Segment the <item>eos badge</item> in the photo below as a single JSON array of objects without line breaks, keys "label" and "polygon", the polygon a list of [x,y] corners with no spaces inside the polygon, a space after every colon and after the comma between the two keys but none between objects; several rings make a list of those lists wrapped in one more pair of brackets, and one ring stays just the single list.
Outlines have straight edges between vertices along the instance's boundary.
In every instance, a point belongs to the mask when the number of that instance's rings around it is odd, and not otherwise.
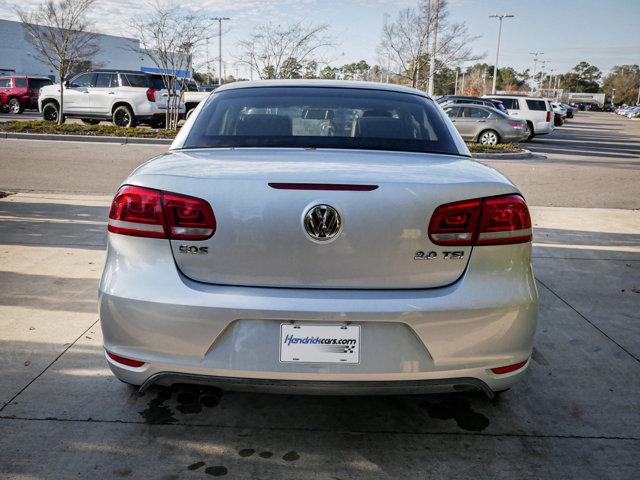
[{"label": "eos badge", "polygon": [[201,247],[185,245],[180,245],[179,247],[179,251],[180,253],[197,255],[204,255],[208,254],[208,247],[206,246]]}]

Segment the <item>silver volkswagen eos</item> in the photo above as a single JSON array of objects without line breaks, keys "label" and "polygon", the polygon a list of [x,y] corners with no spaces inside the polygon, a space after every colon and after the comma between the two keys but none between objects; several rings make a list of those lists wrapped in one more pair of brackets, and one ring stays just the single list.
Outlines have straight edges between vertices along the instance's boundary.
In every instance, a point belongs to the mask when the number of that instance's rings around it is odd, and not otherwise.
[{"label": "silver volkswagen eos", "polygon": [[100,288],[100,314],[107,362],[118,379],[145,389],[152,384],[199,383],[226,389],[338,394],[415,393],[480,390],[491,396],[512,386],[528,368],[536,322],[538,298],[530,261],[532,232],[528,208],[518,189],[501,174],[470,159],[469,151],[443,111],[431,98],[416,90],[391,85],[332,81],[263,81],[226,84],[197,108],[180,132],[168,152],[142,165],[129,176],[115,195],[109,214],[108,254]]}]

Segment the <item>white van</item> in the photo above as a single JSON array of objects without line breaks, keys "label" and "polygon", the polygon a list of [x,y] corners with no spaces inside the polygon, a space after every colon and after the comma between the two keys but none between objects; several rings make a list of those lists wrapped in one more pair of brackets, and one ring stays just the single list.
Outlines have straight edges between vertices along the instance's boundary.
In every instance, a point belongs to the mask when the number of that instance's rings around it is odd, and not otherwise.
[{"label": "white van", "polygon": [[542,135],[551,133],[554,129],[554,114],[549,100],[538,97],[534,97],[511,95],[485,95],[486,98],[499,99],[507,110],[509,115],[518,119],[525,120],[528,124],[530,133],[529,140],[536,135]]}]

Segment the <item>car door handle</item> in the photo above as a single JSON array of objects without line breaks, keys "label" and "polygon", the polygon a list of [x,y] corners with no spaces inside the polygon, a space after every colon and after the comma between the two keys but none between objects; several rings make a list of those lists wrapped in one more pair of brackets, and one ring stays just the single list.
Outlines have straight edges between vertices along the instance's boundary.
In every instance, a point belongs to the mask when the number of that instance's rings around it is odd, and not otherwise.
[{"label": "car door handle", "polygon": [[114,95],[116,93],[112,91],[107,93],[110,95]]},{"label": "car door handle", "polygon": [[486,120],[478,120],[475,122],[480,123],[486,123]]},{"label": "car door handle", "polygon": [[82,91],[83,94],[87,94],[90,92],[86,91]]}]

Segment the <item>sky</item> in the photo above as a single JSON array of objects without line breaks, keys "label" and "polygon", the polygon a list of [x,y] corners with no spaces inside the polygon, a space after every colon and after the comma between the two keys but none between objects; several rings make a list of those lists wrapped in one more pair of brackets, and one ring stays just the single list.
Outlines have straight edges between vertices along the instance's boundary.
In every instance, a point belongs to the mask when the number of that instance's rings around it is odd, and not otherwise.
[{"label": "sky", "polygon": [[[449,0],[450,20],[456,22],[465,22],[471,34],[481,37],[473,42],[474,53],[484,56],[483,61],[494,64],[498,20],[487,17],[492,14],[510,13],[516,17],[504,20],[502,33],[499,66],[512,66],[518,71],[533,67],[531,51],[545,52],[539,58],[548,61],[546,69],[554,69],[556,73],[568,71],[581,60],[597,65],[605,74],[612,66],[619,64],[640,63],[640,0]],[[226,73],[248,77],[248,71],[236,62],[240,54],[236,43],[248,35],[254,26],[267,21],[284,25],[301,20],[310,24],[328,23],[336,45],[322,54],[333,66],[365,59],[369,64],[379,63],[376,54],[385,14],[393,19],[400,9],[416,6],[416,0],[181,0],[178,5],[202,11],[205,15],[230,17],[223,35],[223,54],[227,67]],[[132,18],[143,13],[151,7],[147,0],[98,0],[89,15],[97,31],[114,35],[135,36],[129,25]],[[39,4],[43,0],[0,0],[0,18],[16,20],[15,9],[16,5],[26,9]],[[213,38],[209,46],[209,60],[217,57],[217,38]],[[216,34],[217,28],[212,21],[212,35]],[[203,62],[207,53],[200,51],[200,57]]]}]

